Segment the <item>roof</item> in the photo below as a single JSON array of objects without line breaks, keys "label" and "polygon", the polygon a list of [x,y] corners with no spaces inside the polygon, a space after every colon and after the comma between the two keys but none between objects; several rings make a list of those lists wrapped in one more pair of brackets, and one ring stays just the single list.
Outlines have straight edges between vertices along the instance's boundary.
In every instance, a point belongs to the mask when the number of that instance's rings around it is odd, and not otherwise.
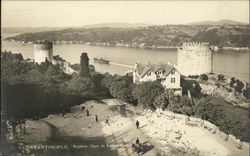
[{"label": "roof", "polygon": [[156,72],[160,70],[162,71],[166,71],[162,74],[165,76],[166,76],[173,70],[171,69],[175,69],[176,71],[175,67],[172,66],[168,64],[146,64],[148,65],[137,64],[137,70],[140,77],[144,77],[147,73]]}]

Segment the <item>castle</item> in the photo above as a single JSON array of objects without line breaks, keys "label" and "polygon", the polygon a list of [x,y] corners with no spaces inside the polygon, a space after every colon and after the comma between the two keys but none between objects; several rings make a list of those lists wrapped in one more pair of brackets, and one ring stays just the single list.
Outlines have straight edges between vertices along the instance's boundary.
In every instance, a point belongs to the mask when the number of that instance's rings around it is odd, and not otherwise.
[{"label": "castle", "polygon": [[35,42],[33,46],[34,48],[34,61],[39,64],[46,61],[46,59],[50,62],[54,61],[53,60],[53,43],[46,40],[42,41],[39,41]]},{"label": "castle", "polygon": [[181,74],[186,76],[191,75],[197,75],[206,74],[212,72],[212,65],[213,57],[212,52],[209,48],[209,43],[207,42],[200,42],[202,43],[194,42],[185,42],[182,47],[178,49],[177,58],[177,67]]},{"label": "castle", "polygon": [[69,74],[76,73],[78,72],[71,68],[70,63],[63,59],[58,55],[57,56],[53,56],[53,43],[49,41],[45,40],[41,40],[43,41],[38,41],[34,43],[33,48],[34,46],[34,62],[38,63],[39,64],[46,61],[46,60],[52,63],[53,64],[59,64],[65,73]]}]

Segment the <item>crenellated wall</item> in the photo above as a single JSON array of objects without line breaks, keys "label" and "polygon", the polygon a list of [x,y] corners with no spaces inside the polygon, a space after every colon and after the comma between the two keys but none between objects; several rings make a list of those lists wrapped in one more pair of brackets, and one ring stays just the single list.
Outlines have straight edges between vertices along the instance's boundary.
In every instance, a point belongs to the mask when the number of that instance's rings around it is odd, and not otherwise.
[{"label": "crenellated wall", "polygon": [[187,43],[183,43],[183,47],[178,49],[177,58],[177,67],[181,74],[186,75],[184,76],[193,75],[197,75],[204,74],[212,72],[212,53],[210,49],[209,48],[209,43],[205,42],[198,43],[196,42],[185,42]]}]

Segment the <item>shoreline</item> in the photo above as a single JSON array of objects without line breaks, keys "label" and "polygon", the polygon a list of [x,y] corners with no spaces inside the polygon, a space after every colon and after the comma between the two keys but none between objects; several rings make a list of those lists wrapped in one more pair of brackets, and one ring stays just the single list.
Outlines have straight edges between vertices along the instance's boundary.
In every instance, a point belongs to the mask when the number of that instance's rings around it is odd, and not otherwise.
[{"label": "shoreline", "polygon": [[[91,42],[73,41],[53,41],[53,44],[56,45],[72,45],[76,44],[81,45],[99,47],[120,47],[127,48],[142,49],[159,50],[163,51],[172,50],[178,50],[180,46],[159,46],[147,46],[133,45],[132,43],[124,44],[120,44],[102,43]],[[214,51],[214,53],[231,51],[234,52],[250,52],[250,51],[249,47],[233,47],[223,46],[218,50]],[[9,42],[13,42],[25,45],[33,44],[35,42],[16,41],[12,41],[3,39],[3,41]]]}]

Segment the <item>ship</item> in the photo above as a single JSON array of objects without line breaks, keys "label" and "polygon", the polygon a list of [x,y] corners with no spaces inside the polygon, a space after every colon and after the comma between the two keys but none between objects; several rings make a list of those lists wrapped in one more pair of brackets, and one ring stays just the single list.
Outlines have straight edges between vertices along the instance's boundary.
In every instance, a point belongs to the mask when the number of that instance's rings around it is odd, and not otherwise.
[{"label": "ship", "polygon": [[100,58],[94,58],[94,63],[107,64],[109,64],[110,61],[106,59]]}]

